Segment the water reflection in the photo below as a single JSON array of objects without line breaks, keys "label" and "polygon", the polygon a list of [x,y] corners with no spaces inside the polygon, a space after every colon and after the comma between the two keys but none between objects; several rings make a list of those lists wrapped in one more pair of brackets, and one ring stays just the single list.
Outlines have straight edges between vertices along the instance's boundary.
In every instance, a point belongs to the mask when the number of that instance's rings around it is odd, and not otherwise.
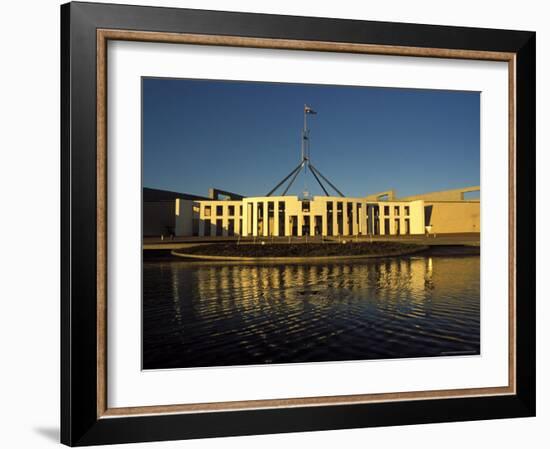
[{"label": "water reflection", "polygon": [[348,360],[479,353],[479,257],[435,258],[422,257],[329,263],[287,264],[265,264],[173,262],[145,262],[143,291],[144,369],[157,368]]}]

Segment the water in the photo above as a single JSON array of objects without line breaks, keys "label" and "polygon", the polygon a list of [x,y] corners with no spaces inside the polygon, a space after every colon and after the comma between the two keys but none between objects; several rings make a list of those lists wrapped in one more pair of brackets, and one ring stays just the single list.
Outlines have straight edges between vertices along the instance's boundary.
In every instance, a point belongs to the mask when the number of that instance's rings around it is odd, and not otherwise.
[{"label": "water", "polygon": [[479,256],[460,257],[413,257],[327,263],[263,264],[183,262],[143,262],[143,368],[150,369],[278,363],[332,361],[479,354],[479,284]]}]

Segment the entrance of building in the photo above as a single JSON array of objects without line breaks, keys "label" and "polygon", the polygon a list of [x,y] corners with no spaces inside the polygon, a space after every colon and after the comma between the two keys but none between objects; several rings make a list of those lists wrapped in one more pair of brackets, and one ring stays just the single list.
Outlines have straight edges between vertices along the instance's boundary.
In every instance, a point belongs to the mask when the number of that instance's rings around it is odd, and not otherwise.
[{"label": "entrance of building", "polygon": [[311,227],[310,223],[311,221],[311,217],[307,215],[303,217],[302,235],[304,236],[308,235],[307,236],[311,235]]},{"label": "entrance of building", "polygon": [[322,233],[322,216],[315,216],[314,219],[314,234],[312,235],[321,235]]},{"label": "entrance of building", "polygon": [[291,216],[289,216],[289,227],[291,232],[290,233],[291,236],[296,236],[298,235],[297,216],[293,215]]}]

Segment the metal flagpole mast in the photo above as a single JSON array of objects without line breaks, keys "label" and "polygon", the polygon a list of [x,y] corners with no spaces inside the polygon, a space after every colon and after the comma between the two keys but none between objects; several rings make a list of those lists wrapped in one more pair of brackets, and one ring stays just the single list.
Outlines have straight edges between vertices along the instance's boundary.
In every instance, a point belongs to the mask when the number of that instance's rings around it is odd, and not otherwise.
[{"label": "metal flagpole mast", "polygon": [[[318,114],[311,107],[304,103],[304,111],[303,109],[304,118],[302,134],[301,151],[301,159],[299,165],[295,168],[266,195],[271,196],[277,189],[290,179],[289,183],[284,190],[282,195],[285,196],[303,168],[305,174],[308,167],[316,180],[321,187],[325,195],[329,196],[328,191],[321,180],[323,180],[335,191],[342,197],[344,196],[341,191],[337,189],[335,185],[330,182],[318,169],[311,164],[310,155],[309,131],[307,121],[307,114]],[[303,188],[307,190],[305,183]]]},{"label": "metal flagpole mast", "polygon": [[305,106],[304,104],[304,112],[303,110],[304,118],[304,126],[302,132],[301,152],[301,158],[302,162],[304,161],[305,157],[305,135],[307,124],[306,104]]},{"label": "metal flagpole mast", "polygon": [[[307,115],[308,107],[305,103],[304,106],[304,112],[303,110],[304,118],[304,127],[302,133],[302,161],[306,161],[309,159],[308,142],[309,138],[307,124]],[[304,167],[304,174],[307,174],[307,161]]]},{"label": "metal flagpole mast", "polygon": [[308,139],[307,116],[308,107],[305,103],[303,112],[304,116],[304,127],[302,131],[302,162],[304,162],[304,195],[307,191],[307,177],[308,155]]}]

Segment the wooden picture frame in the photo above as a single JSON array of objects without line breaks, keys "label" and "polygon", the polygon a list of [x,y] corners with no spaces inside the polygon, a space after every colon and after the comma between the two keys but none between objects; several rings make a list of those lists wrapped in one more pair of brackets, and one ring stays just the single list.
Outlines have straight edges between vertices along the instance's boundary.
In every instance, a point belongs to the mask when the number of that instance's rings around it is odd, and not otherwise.
[{"label": "wooden picture frame", "polygon": [[[62,257],[61,300],[61,441],[68,446],[334,429],[452,421],[535,416],[535,33],[529,32],[359,21],[85,3],[69,3],[61,7],[61,35],[62,75],[61,114],[62,121],[61,196],[62,206],[61,253]],[[115,409],[107,407],[106,328],[107,315],[106,300],[107,259],[106,220],[108,193],[106,178],[107,131],[106,123],[106,49],[108,40],[116,40],[373,54],[506,61],[509,67],[509,261],[509,385],[505,387],[283,399],[275,400],[138,407]]]}]

